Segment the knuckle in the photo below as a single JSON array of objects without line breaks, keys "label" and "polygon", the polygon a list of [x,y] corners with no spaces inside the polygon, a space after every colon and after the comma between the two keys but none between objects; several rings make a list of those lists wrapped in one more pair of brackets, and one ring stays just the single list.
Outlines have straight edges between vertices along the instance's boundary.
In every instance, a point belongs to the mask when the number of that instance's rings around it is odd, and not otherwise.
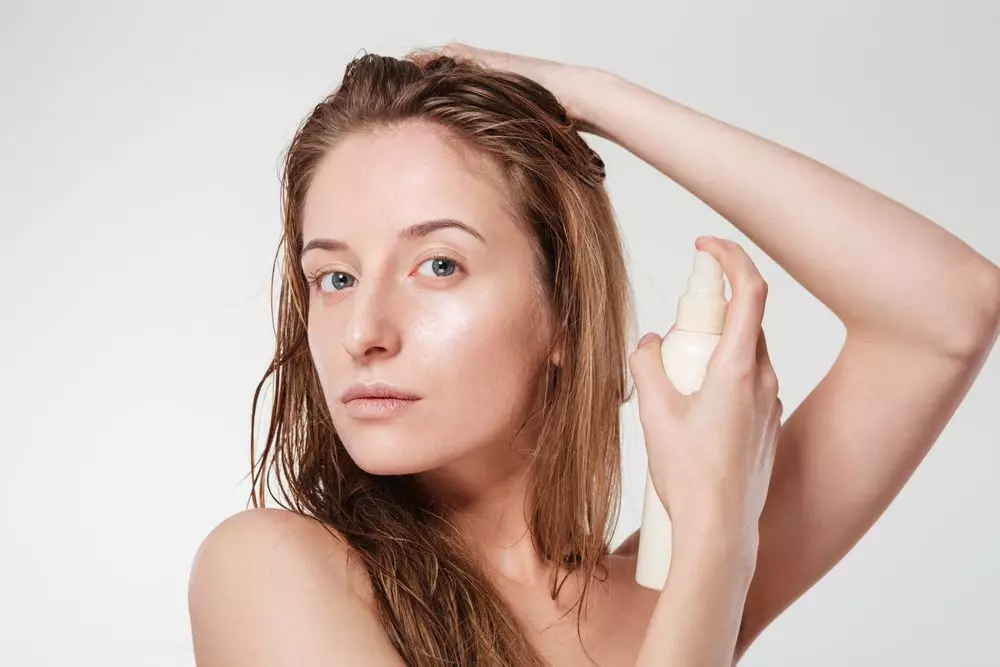
[{"label": "knuckle", "polygon": [[733,379],[740,386],[752,387],[755,381],[756,371],[755,364],[749,359],[741,357],[731,361],[728,365]]},{"label": "knuckle", "polygon": [[734,251],[741,252],[745,252],[741,244],[729,238],[717,237],[724,252],[729,252]]},{"label": "knuckle", "polygon": [[777,395],[779,388],[779,384],[777,376],[771,367],[763,372],[760,378],[761,387],[770,395]]},{"label": "knuckle", "polygon": [[769,289],[769,285],[763,278],[758,275],[751,280],[749,286],[749,291],[751,296],[759,300],[765,300],[768,294]]}]

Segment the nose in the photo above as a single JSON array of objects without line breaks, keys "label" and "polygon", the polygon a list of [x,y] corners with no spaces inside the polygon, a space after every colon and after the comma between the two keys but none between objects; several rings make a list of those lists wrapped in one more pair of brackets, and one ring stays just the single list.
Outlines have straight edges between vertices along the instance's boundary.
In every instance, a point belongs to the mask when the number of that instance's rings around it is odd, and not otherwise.
[{"label": "nose", "polygon": [[344,330],[342,344],[346,351],[358,362],[365,363],[397,354],[400,346],[399,331],[396,320],[398,313],[394,312],[392,287],[387,283],[370,280],[354,289],[349,298],[350,305]]}]

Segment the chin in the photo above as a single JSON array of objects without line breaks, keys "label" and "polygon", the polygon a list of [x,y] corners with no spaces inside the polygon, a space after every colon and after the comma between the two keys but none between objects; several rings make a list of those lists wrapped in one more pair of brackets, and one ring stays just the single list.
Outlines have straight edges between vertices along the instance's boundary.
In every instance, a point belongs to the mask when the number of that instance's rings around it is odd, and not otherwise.
[{"label": "chin", "polygon": [[412,439],[396,433],[369,433],[354,433],[352,438],[343,437],[346,449],[356,465],[369,474],[378,475],[403,475],[423,472],[438,465],[437,458],[434,453],[421,446]]}]

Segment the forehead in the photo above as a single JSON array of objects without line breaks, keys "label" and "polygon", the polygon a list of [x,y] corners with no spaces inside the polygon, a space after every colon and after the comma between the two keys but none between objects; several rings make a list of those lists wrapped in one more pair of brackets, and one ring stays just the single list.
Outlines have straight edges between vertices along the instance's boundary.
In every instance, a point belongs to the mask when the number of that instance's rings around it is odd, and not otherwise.
[{"label": "forehead", "polygon": [[497,234],[497,226],[510,227],[511,218],[497,167],[485,156],[464,148],[454,141],[449,141],[440,130],[426,124],[411,123],[389,128],[353,133],[342,139],[321,161],[308,190],[303,211],[303,238],[308,239],[330,232],[344,233],[359,227],[388,233],[420,221],[441,218],[453,218],[472,224],[485,234]]}]

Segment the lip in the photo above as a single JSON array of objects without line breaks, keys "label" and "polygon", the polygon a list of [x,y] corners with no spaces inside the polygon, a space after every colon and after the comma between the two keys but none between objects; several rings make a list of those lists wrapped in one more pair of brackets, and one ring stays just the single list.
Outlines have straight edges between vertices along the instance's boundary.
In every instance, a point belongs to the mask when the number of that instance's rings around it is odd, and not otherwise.
[{"label": "lip", "polygon": [[407,410],[420,399],[382,398],[356,398],[345,403],[346,412],[352,417],[361,420],[383,420],[395,417]]},{"label": "lip", "polygon": [[421,399],[414,393],[387,383],[377,382],[372,384],[356,383],[348,387],[341,395],[341,401],[346,404],[360,400],[402,401],[411,402]]}]

